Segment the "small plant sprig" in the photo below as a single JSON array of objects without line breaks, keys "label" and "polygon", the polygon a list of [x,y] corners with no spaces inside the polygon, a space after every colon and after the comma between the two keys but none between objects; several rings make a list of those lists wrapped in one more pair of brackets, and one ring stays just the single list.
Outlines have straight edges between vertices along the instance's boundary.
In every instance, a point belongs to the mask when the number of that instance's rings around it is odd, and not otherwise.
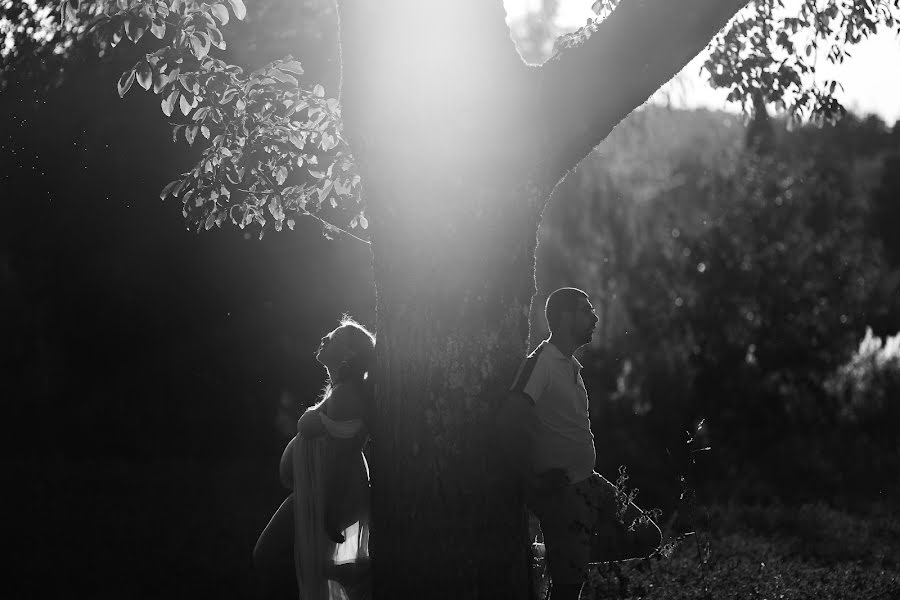
[{"label": "small plant sprig", "polygon": [[[699,454],[712,450],[709,446],[700,447],[700,434],[706,420],[701,420],[692,432],[686,431],[687,464],[683,465],[679,477],[680,491],[677,509],[673,512],[672,523],[676,514],[684,515],[686,528],[661,544],[659,548],[649,556],[636,562],[635,566],[626,570],[620,563],[614,562],[600,565],[589,573],[588,586],[603,597],[626,598],[640,596],[647,593],[642,584],[628,574],[633,570],[641,573],[652,569],[655,561],[670,558],[678,546],[689,538],[693,538],[696,542],[698,562],[705,585],[706,567],[711,553],[709,539],[704,544],[698,535],[697,516],[699,509],[694,483],[696,459]],[[650,520],[659,523],[663,512],[657,508],[642,511],[641,515],[626,523],[626,511],[629,505],[635,501],[639,492],[638,488],[629,489],[627,484],[629,477],[626,466],[622,465],[618,470],[616,482],[616,518],[630,530]]]},{"label": "small plant sprig", "polygon": [[[706,420],[701,418],[693,432],[685,431],[687,438],[685,444],[687,448],[689,461],[685,468],[685,472],[679,478],[681,490],[679,501],[686,512],[688,529],[677,537],[675,541],[680,541],[688,537],[693,537],[696,544],[698,561],[704,565],[708,562],[710,555],[710,543],[708,539],[703,544],[697,532],[697,514],[699,507],[696,491],[694,484],[696,459],[698,454],[710,451],[710,446],[697,447],[698,438]],[[709,515],[707,511],[706,516],[707,526],[709,522]]]}]

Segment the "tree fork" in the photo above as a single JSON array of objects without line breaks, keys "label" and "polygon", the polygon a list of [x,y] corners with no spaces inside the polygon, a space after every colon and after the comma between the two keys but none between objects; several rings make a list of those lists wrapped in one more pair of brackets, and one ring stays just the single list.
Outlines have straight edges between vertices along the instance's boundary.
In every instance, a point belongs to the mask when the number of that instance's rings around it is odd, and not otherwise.
[{"label": "tree fork", "polygon": [[539,219],[554,184],[625,116],[691,59],[740,6],[744,0],[626,0],[591,39],[537,68],[523,64],[510,37],[501,0],[338,0],[342,67],[341,101],[345,129],[361,173],[370,217],[378,333],[377,410],[372,453],[374,597],[378,598],[528,598],[530,549],[523,506],[492,445],[493,418],[527,345],[529,308],[534,292],[534,253]]}]

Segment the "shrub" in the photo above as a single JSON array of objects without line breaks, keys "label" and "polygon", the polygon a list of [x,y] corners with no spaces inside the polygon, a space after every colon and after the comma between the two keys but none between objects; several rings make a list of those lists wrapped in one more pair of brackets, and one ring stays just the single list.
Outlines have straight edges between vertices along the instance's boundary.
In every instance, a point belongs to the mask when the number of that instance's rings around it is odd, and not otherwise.
[{"label": "shrub", "polygon": [[900,333],[892,337],[881,338],[874,335],[871,328],[867,327],[865,335],[856,351],[847,363],[838,368],[836,372],[826,383],[827,390],[837,399],[839,407],[839,416],[845,423],[872,424],[879,422],[886,426],[885,419],[894,423],[899,414],[897,396],[900,391]]}]

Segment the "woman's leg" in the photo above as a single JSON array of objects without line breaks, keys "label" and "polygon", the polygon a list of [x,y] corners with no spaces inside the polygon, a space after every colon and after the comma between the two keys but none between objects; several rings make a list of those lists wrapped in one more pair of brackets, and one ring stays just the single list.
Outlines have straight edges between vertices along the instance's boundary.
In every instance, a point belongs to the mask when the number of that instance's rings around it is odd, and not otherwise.
[{"label": "woman's leg", "polygon": [[295,571],[293,562],[294,542],[293,493],[281,504],[260,535],[253,552],[253,562],[261,583],[261,597],[266,599],[287,598],[296,599],[298,592]]}]

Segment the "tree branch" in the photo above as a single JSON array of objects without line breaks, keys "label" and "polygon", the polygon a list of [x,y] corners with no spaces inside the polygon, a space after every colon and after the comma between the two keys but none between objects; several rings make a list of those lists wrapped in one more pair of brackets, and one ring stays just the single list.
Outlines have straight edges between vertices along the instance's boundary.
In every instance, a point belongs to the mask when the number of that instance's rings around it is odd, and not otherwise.
[{"label": "tree branch", "polygon": [[542,124],[549,174],[556,181],[599,144],[622,119],[639,106],[697,55],[748,0],[623,0],[621,4],[599,27],[587,41],[559,53],[544,64],[538,71],[540,95],[540,114],[537,122]]}]

